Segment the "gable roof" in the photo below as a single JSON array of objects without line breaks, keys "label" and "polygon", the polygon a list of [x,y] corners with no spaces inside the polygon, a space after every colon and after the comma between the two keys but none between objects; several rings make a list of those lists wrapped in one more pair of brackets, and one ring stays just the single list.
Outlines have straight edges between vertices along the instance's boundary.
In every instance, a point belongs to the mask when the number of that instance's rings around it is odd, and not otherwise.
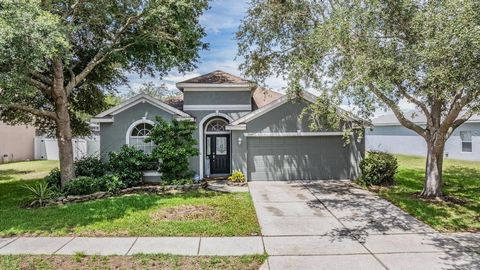
[{"label": "gable roof", "polygon": [[[256,110],[251,112],[240,118],[232,122],[229,126],[241,125],[247,123],[256,118],[267,113],[268,112],[288,102],[291,99],[286,95],[284,95],[279,98]],[[366,121],[353,115],[349,112],[337,106],[338,113],[342,115],[348,119],[357,121],[366,122]],[[306,100],[313,103],[316,101],[317,97],[314,95],[306,91],[303,91],[301,97]]]},{"label": "gable roof", "polygon": [[133,106],[142,102],[146,102],[152,105],[162,109],[174,115],[187,118],[191,118],[190,115],[167,104],[163,102],[148,95],[141,93],[112,108],[109,109],[95,116],[92,120],[94,123],[96,119],[97,120],[110,116],[113,116]]},{"label": "gable roof", "polygon": [[176,85],[181,91],[185,87],[191,86],[212,85],[210,86],[225,87],[231,86],[236,87],[244,87],[248,86],[252,83],[245,79],[231,74],[220,70],[215,70],[215,71],[193,78],[183,81],[177,83]]}]

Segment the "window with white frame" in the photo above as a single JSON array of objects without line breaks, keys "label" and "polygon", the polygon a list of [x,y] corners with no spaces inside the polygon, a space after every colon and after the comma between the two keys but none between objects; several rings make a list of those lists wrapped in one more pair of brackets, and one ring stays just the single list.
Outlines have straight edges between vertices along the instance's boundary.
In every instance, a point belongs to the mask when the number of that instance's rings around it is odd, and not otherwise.
[{"label": "window with white frame", "polygon": [[460,136],[462,144],[462,152],[470,153],[473,149],[472,144],[472,132],[470,131],[460,131]]},{"label": "window with white frame", "polygon": [[207,126],[206,129],[207,132],[225,132],[226,130],[227,122],[222,119],[213,119],[215,120],[210,121]]},{"label": "window with white frame", "polygon": [[129,140],[129,145],[134,147],[139,150],[143,151],[145,153],[151,153],[155,144],[152,142],[145,142],[145,139],[148,138],[154,126],[148,123],[140,123],[134,127],[130,133]]}]

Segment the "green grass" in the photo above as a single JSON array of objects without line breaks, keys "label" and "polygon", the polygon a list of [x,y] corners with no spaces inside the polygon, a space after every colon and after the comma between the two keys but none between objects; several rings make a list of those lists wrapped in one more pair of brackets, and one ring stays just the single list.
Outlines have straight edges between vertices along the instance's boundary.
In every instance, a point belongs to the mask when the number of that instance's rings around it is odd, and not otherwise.
[{"label": "green grass", "polygon": [[[22,185],[26,183],[33,184],[35,180],[26,181],[20,179],[32,179],[32,175],[45,176],[51,168],[56,167],[56,163],[46,164],[41,161],[0,165],[0,174],[5,180],[0,182],[0,236],[25,235],[37,235],[60,236],[68,235],[89,236],[234,236],[253,235],[260,234],[260,230],[251,198],[249,193],[231,193],[227,194],[202,191],[176,195],[157,196],[153,195],[135,195],[111,198],[81,203],[35,209],[25,209],[21,207],[28,201],[28,197]],[[210,215],[183,219],[175,217],[156,218],[165,213],[176,213],[176,209],[193,206],[204,207],[214,212]],[[24,168],[28,168],[28,173],[24,173]]]},{"label": "green grass", "polygon": [[123,256],[34,256],[25,255],[27,256],[0,256],[0,270],[33,269],[131,269],[211,269],[254,270],[259,269],[268,256],[265,255],[235,256],[198,256],[194,257],[169,255],[145,255]]},{"label": "green grass", "polygon": [[394,187],[380,189],[379,194],[414,216],[428,224],[437,230],[442,232],[461,231],[480,231],[480,162],[471,161],[451,160],[448,159],[444,161],[443,175],[444,184],[443,189],[443,194],[468,201],[464,205],[442,202],[430,202],[414,198],[413,194],[421,191],[423,187],[425,164],[425,158],[412,156],[397,155],[399,163],[399,168],[396,177],[396,183]]},{"label": "green grass", "polygon": [[52,168],[58,167],[58,161],[46,160],[41,161],[19,162],[4,164],[0,164],[0,183],[5,182],[19,180],[26,180],[39,179],[45,177],[49,173]]}]

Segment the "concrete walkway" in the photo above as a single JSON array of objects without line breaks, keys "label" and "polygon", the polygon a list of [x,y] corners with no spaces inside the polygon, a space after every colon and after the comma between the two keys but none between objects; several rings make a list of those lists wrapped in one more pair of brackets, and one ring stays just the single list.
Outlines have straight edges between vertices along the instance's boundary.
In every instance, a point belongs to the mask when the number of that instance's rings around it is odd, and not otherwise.
[{"label": "concrete walkway", "polygon": [[263,254],[264,248],[261,237],[98,237],[21,237],[17,238],[0,238],[0,255],[19,254],[44,254],[73,255],[79,252],[85,253],[87,255],[131,255],[140,253],[147,254],[164,254],[187,255],[192,256],[203,255],[236,256],[240,255]]},{"label": "concrete walkway", "polygon": [[355,187],[348,181],[315,181],[313,182],[253,182],[249,185],[261,227],[266,252],[270,255],[263,269],[437,269],[480,269],[480,234],[439,234],[429,227],[390,203],[367,191]]}]

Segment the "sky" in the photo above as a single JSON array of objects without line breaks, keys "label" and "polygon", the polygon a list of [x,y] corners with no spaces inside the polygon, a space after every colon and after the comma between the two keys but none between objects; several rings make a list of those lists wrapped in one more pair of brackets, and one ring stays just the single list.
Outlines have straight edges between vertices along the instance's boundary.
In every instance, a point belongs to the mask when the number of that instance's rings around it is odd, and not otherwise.
[{"label": "sky", "polygon": [[[241,73],[238,67],[241,63],[240,59],[236,59],[237,51],[237,44],[235,38],[235,34],[245,14],[248,7],[248,1],[244,0],[213,0],[209,3],[211,8],[204,13],[200,19],[200,23],[205,28],[207,36],[202,40],[209,44],[209,49],[200,51],[200,56],[198,68],[189,73],[183,74],[173,71],[163,78],[154,78],[147,76],[140,77],[138,74],[126,74],[130,84],[119,88],[120,92],[128,91],[129,88],[136,89],[140,87],[147,82],[152,82],[156,85],[160,85],[164,84],[170,89],[176,89],[175,83],[181,81],[217,70],[222,70],[241,77]],[[266,86],[281,92],[285,84],[283,80],[279,78],[269,78],[266,82]]]},{"label": "sky", "polygon": [[[242,75],[238,67],[242,61],[237,58],[237,44],[235,36],[240,24],[246,13],[248,6],[248,0],[212,0],[210,3],[210,9],[205,12],[200,19],[200,23],[206,29],[206,36],[203,40],[209,44],[209,49],[200,51],[200,55],[199,62],[196,69],[183,75],[173,71],[163,78],[154,78],[147,76],[141,77],[137,74],[127,74],[129,84],[119,88],[120,93],[124,93],[130,89],[137,89],[147,82],[153,82],[153,84],[159,86],[163,84],[170,89],[177,89],[175,85],[178,82],[217,70],[222,70],[238,76]],[[266,86],[279,92],[285,92],[284,87],[287,85],[283,79],[272,77],[265,81]],[[403,110],[414,110],[415,106],[403,99],[399,105]],[[356,108],[352,107],[345,101],[342,107],[355,112]],[[375,115],[390,113],[390,111],[378,110]]]}]

